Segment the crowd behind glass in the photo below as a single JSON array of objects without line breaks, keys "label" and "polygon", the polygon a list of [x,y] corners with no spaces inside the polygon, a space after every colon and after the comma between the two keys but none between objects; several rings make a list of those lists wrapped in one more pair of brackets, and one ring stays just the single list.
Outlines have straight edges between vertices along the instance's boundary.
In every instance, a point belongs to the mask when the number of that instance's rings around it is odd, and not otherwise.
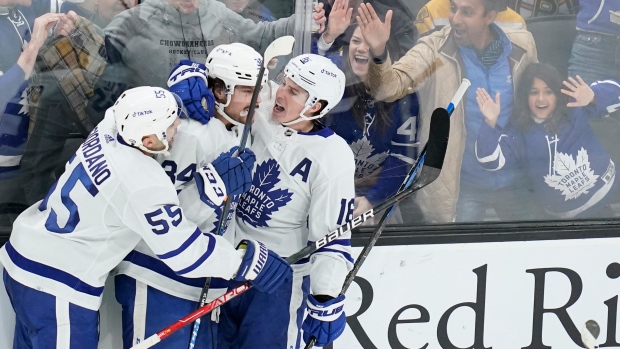
[{"label": "crowd behind glass", "polygon": [[[348,82],[343,99],[322,121],[348,142],[355,156],[356,215],[380,203],[396,192],[428,137],[429,118],[434,107],[445,107],[464,77],[473,83],[451,120],[451,136],[443,172],[437,181],[401,204],[391,223],[422,224],[456,222],[552,220],[561,219],[612,218],[620,214],[620,200],[614,165],[620,161],[620,112],[620,2],[607,0],[561,0],[449,0],[413,1],[391,0],[322,0],[328,20],[325,32],[313,36],[312,52],[327,56],[344,71]],[[0,225],[8,227],[19,212],[43,198],[63,170],[64,165],[118,95],[127,88],[146,85],[165,87],[168,73],[181,58],[203,63],[213,46],[241,41],[260,50],[270,42],[255,23],[270,22],[267,32],[275,37],[292,33],[294,24],[288,18],[296,8],[290,0],[145,0],[143,4],[135,0],[0,0],[0,172]],[[568,49],[558,53],[534,43],[549,42],[553,28],[572,28],[551,39]],[[168,11],[170,2],[178,11]],[[269,77],[278,77],[273,68]]]}]

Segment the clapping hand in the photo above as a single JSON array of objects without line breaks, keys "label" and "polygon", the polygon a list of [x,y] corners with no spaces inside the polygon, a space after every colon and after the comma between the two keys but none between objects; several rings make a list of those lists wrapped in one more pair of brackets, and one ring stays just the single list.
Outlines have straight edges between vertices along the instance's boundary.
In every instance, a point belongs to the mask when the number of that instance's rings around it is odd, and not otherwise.
[{"label": "clapping hand", "polygon": [[391,10],[387,11],[385,18],[385,22],[382,22],[373,8],[372,5],[362,3],[359,8],[357,17],[356,18],[363,36],[370,48],[372,55],[376,57],[383,55],[386,44],[390,36],[391,22],[393,11]]},{"label": "clapping hand", "polygon": [[495,127],[500,111],[501,106],[500,101],[500,94],[501,93],[497,92],[495,98],[495,102],[484,88],[478,88],[476,91],[476,100],[478,104],[479,108],[485,119],[485,120],[491,127]]},{"label": "clapping hand", "polygon": [[567,103],[567,107],[579,107],[586,106],[594,101],[595,96],[593,91],[589,85],[578,75],[576,75],[577,80],[571,77],[567,77],[569,81],[564,81],[563,83],[569,90],[561,89],[562,93],[575,99],[575,101]]},{"label": "clapping hand", "polygon": [[346,31],[349,26],[351,22],[352,13],[353,9],[348,7],[349,0],[335,0],[331,11],[329,16],[328,25],[326,32],[323,37],[326,43],[331,43],[339,36]]}]

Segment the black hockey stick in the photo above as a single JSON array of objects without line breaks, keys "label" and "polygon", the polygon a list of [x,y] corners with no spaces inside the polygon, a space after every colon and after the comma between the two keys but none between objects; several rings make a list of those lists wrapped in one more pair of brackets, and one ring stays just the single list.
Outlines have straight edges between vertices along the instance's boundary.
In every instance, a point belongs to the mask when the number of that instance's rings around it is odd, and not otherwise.
[{"label": "black hockey stick", "polygon": [[[267,47],[263,56],[263,61],[260,67],[256,83],[251,99],[249,111],[245,123],[239,147],[237,154],[241,154],[245,149],[250,132],[256,104],[261,89],[261,85],[267,64],[275,57],[287,55],[292,52],[295,39],[291,36],[284,36],[276,39]],[[227,227],[226,218],[229,214],[232,201],[232,197],[229,196],[225,199],[223,208],[216,229],[216,234],[223,235]],[[208,291],[209,291],[211,278],[207,277],[199,298],[199,308],[206,304]],[[199,317],[195,322],[192,332],[189,344],[189,349],[194,348],[201,321]]]},{"label": "black hockey stick", "polygon": [[[426,164],[420,174],[418,183],[411,186],[387,199],[382,203],[334,230],[320,239],[285,259],[289,264],[293,264],[330,243],[374,216],[375,212],[379,212],[391,207],[396,203],[408,197],[417,190],[429,183],[428,178],[436,178],[440,172],[445,154],[449,132],[449,118],[448,113],[444,108],[439,108],[434,111],[431,121],[431,133],[425,157]],[[251,288],[251,284],[247,282],[229,291],[159,332],[150,336],[132,348],[137,349],[143,349],[151,347],[181,328],[241,294]]]},{"label": "black hockey stick", "polygon": [[[439,176],[445,155],[445,149],[447,146],[447,136],[449,132],[449,119],[446,125],[434,123],[434,119],[431,119],[429,138],[418,158],[415,164],[408,174],[398,190],[399,193],[414,185],[419,189],[431,183]],[[370,239],[364,247],[357,258],[352,269],[348,274],[344,282],[340,295],[345,294],[370,252],[378,240],[388,222],[388,218],[392,215],[396,207],[396,202],[384,213],[376,227]],[[446,110],[449,118],[458,105],[467,89],[471,84],[469,80],[463,79],[461,84],[455,95]],[[316,337],[311,337],[304,349],[311,349],[316,343]],[[443,147],[443,154],[440,159],[435,152],[434,147]],[[429,147],[431,147],[431,155],[426,159]],[[447,127],[448,131],[442,130],[438,130],[439,127]],[[445,135],[446,139],[438,139],[441,135]],[[422,171],[418,177],[418,172],[422,165]],[[436,111],[442,109],[438,109],[432,114],[434,118]],[[445,141],[445,145],[441,143]]]}]

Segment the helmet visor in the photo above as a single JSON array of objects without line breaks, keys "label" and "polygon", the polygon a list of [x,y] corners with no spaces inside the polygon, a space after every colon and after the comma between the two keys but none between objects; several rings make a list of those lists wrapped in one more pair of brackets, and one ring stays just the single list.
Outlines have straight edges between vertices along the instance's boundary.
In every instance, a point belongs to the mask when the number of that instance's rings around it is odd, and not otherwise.
[{"label": "helmet visor", "polygon": [[176,94],[172,92],[169,92],[172,94],[176,101],[177,102],[178,110],[177,110],[179,118],[184,119],[185,119],[189,118],[188,113],[181,98]]}]

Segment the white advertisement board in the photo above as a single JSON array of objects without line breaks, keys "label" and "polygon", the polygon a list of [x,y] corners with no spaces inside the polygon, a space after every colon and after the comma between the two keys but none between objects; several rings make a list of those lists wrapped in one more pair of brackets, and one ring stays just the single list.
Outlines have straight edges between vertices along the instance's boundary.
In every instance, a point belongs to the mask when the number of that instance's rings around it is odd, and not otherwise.
[{"label": "white advertisement board", "polygon": [[[330,348],[336,349],[373,348],[414,349],[515,348],[538,349],[546,348],[563,349],[580,348],[580,330],[587,319],[595,319],[601,326],[600,348],[620,348],[617,324],[620,281],[620,238],[596,239],[456,244],[380,246],[373,249],[361,270],[358,278],[347,293],[348,326],[344,333]],[[102,323],[100,348],[118,348],[120,344],[120,310],[111,293],[114,287],[108,282],[101,318]],[[3,288],[0,288],[0,348],[10,348],[14,315]],[[356,255],[362,248],[354,248]]]}]

